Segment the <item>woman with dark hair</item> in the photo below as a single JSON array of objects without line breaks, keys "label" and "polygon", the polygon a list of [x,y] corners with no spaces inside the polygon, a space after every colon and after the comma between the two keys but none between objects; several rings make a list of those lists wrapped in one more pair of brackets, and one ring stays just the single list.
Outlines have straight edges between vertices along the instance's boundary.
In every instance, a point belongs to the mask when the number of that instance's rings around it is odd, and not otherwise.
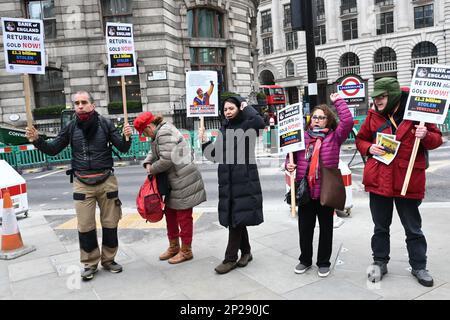
[{"label": "woman with dark hair", "polygon": [[191,244],[193,236],[193,208],[206,200],[206,194],[202,177],[197,167],[192,161],[190,148],[177,128],[164,120],[162,116],[155,116],[150,112],[144,112],[135,119],[134,126],[139,133],[151,138],[151,151],[143,163],[148,174],[155,175],[166,173],[167,175],[170,192],[165,201],[166,206],[164,212],[166,220],[169,243],[168,249],[158,257],[161,261],[167,260],[171,264],[176,264],[193,259]]},{"label": "woman with dark hair", "polygon": [[[258,171],[254,155],[256,139],[260,130],[265,128],[263,119],[253,107],[249,107],[245,101],[238,95],[225,100],[222,106],[222,114],[225,119],[223,125],[220,129],[221,133],[214,144],[206,139],[201,129],[200,135],[204,154],[209,160],[219,163],[218,170],[219,198],[218,211],[220,224],[229,229],[228,245],[225,254],[225,260],[214,269],[218,274],[225,274],[237,267],[244,267],[253,259],[247,230],[247,226],[255,226],[263,223],[262,194]],[[238,262],[238,252],[240,248],[241,256]]]},{"label": "woman with dark hair", "polygon": [[306,125],[304,138],[306,149],[294,153],[294,164],[290,164],[289,157],[286,162],[286,169],[290,172],[296,171],[296,181],[300,181],[305,177],[307,178],[311,200],[307,203],[298,207],[298,222],[301,254],[299,258],[300,262],[295,268],[295,273],[302,274],[312,266],[313,246],[313,236],[317,217],[319,221],[320,228],[319,245],[317,258],[318,274],[321,278],[329,275],[331,266],[330,259],[332,251],[333,225],[333,208],[320,205],[320,191],[321,185],[320,166],[322,165],[328,168],[338,168],[340,149],[341,145],[346,141],[353,127],[353,119],[346,102],[337,94],[331,94],[330,99],[336,108],[339,119],[339,125],[334,112],[326,105],[316,106],[312,111],[312,116]]}]

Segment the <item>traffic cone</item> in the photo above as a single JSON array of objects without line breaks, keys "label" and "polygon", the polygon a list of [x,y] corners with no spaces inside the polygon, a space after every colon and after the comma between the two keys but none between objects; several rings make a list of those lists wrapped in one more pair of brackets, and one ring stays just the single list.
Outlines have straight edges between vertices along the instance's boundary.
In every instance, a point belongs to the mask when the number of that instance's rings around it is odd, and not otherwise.
[{"label": "traffic cone", "polygon": [[19,230],[16,216],[13,210],[12,201],[8,188],[7,190],[2,192],[3,196],[2,225],[2,232],[1,243],[0,260],[8,260],[17,258],[37,249],[33,246],[29,247],[24,246],[21,235]]}]

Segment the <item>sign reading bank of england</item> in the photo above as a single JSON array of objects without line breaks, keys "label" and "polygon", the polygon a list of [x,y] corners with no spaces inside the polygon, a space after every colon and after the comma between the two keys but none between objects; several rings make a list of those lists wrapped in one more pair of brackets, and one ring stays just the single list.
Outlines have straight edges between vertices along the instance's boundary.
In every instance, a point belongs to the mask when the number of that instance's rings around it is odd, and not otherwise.
[{"label": "sign reading bank of england", "polygon": [[133,24],[114,23],[108,22],[106,26],[106,38],[108,61],[108,76],[122,76],[137,75],[136,60],[133,35]]},{"label": "sign reading bank of england", "polygon": [[342,78],[338,81],[337,88],[337,93],[339,93],[347,103],[355,103],[364,102],[366,97],[366,87],[364,81],[358,76],[354,75],[350,75]]},{"label": "sign reading bank of england", "polygon": [[300,151],[305,149],[304,135],[303,110],[302,104],[296,104],[287,106],[278,112],[278,127],[279,143],[280,153],[286,154],[292,152]]},{"label": "sign reading bank of england", "polygon": [[446,119],[450,102],[450,66],[438,65],[417,65],[415,70],[413,79],[411,84],[410,93],[405,112],[404,119],[429,123],[439,124],[443,124]]},{"label": "sign reading bank of england", "polygon": [[5,56],[5,67],[7,72],[14,73],[45,74],[45,60],[44,37],[44,29],[42,20],[7,18],[3,17],[1,21],[3,33],[3,40]]}]

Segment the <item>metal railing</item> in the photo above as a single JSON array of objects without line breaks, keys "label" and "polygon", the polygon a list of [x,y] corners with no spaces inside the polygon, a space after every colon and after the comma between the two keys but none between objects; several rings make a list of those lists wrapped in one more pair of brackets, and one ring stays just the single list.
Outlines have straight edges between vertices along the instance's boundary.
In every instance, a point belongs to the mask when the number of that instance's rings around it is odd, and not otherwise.
[{"label": "metal railing", "polygon": [[324,80],[328,79],[328,73],[326,69],[324,70],[317,70],[317,79],[320,80]]},{"label": "metal railing", "polygon": [[360,67],[358,64],[358,66],[340,67],[339,72],[339,73],[341,77],[348,74],[360,74]]},{"label": "metal railing", "polygon": [[[72,152],[70,146],[66,148],[56,156],[49,156],[43,153],[31,145],[25,145],[23,146],[4,146],[0,147],[0,160],[4,160],[18,171],[29,168],[38,167],[49,167],[60,164],[69,164],[72,158]],[[131,147],[127,153],[121,153],[114,149],[120,156],[122,160],[133,160],[137,161],[142,160],[147,156],[150,150],[150,142],[145,138],[140,138],[136,135],[133,135]],[[180,129],[181,133],[190,147],[193,153],[198,153],[202,151],[200,146],[197,132]],[[450,134],[450,113],[443,124],[438,126],[442,133],[448,135]],[[354,117],[354,127],[358,132],[367,115],[359,115]],[[217,137],[219,133],[219,129],[206,130],[206,134],[209,139],[214,141]],[[352,135],[347,139],[346,143],[353,143],[356,138]],[[114,153],[113,155],[114,160],[120,160]]]},{"label": "metal railing", "polygon": [[395,72],[397,71],[397,61],[387,61],[389,62],[375,63],[374,62],[373,69],[373,73]]},{"label": "metal railing", "polygon": [[414,69],[415,68],[417,64],[437,64],[439,61],[438,56],[431,56],[429,57],[425,57],[412,59],[411,64],[412,69]]}]

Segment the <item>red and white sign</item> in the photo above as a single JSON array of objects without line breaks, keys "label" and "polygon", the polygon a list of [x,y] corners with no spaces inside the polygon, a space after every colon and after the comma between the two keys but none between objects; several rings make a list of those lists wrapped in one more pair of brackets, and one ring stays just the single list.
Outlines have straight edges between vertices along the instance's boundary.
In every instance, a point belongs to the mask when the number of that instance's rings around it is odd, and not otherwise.
[{"label": "red and white sign", "polygon": [[27,188],[25,179],[19,174],[4,160],[0,160],[0,175],[2,178],[0,181],[0,208],[3,208],[3,192],[8,188],[13,204],[13,209],[15,214],[19,214],[28,211]]},{"label": "red and white sign", "polygon": [[365,100],[366,96],[366,87],[363,81],[358,77],[352,76],[344,77],[341,82],[337,86],[337,92],[348,102],[361,102]]}]

